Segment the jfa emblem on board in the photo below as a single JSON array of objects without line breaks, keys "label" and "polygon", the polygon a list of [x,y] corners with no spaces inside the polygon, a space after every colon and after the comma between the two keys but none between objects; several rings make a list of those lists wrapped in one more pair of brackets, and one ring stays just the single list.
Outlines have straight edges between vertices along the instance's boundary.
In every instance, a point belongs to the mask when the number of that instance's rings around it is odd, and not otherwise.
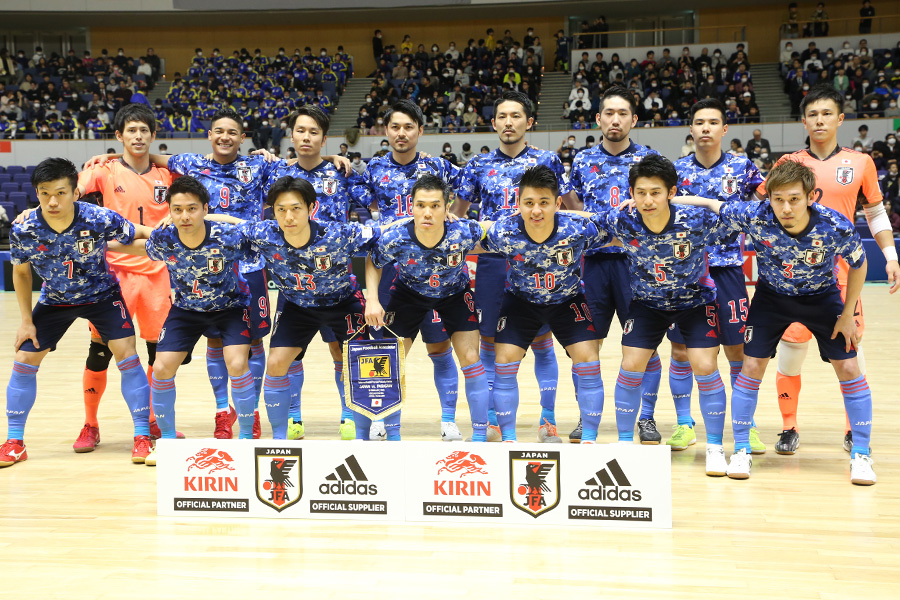
[{"label": "jfa emblem on board", "polygon": [[568,266],[573,262],[574,258],[574,252],[572,248],[561,250],[556,252],[555,257],[557,263],[561,266]]},{"label": "jfa emblem on board", "polygon": [[691,251],[691,241],[673,242],[673,253],[676,258],[681,259],[685,259],[690,255]]},{"label": "jfa emblem on board", "polygon": [[560,452],[545,452],[518,451],[510,453],[510,497],[513,504],[520,510],[536,518],[558,506],[560,498],[560,461]]},{"label": "jfa emblem on board", "polygon": [[270,448],[260,447],[255,449],[256,459],[256,490],[257,498],[264,504],[280,512],[298,502],[302,495],[302,461],[301,448]]},{"label": "jfa emblem on board", "polygon": [[331,256],[316,256],[315,261],[316,269],[324,271],[329,269],[332,265]]},{"label": "jfa emblem on board", "polygon": [[386,355],[381,355],[371,356],[367,355],[359,357],[359,373],[361,379],[379,378],[383,379],[390,378],[391,372],[390,357]]},{"label": "jfa emblem on board", "polygon": [[237,177],[240,182],[245,184],[250,182],[252,179],[252,172],[250,167],[244,161],[238,164],[236,171]]},{"label": "jfa emblem on board", "polygon": [[839,184],[844,185],[848,185],[852,183],[854,176],[854,171],[853,167],[838,167],[836,170],[836,180]]},{"label": "jfa emblem on board", "polygon": [[326,195],[330,196],[334,195],[337,191],[337,181],[332,178],[327,178],[322,180],[323,186],[323,191]]},{"label": "jfa emblem on board", "polygon": [[208,269],[211,273],[216,274],[220,273],[224,270],[224,266],[225,262],[224,257],[219,255],[219,249],[212,249],[211,252],[212,256],[208,257],[207,264],[208,262]]},{"label": "jfa emblem on board", "polygon": [[166,193],[168,188],[160,182],[155,182],[158,184],[154,186],[153,194],[154,202],[159,205],[165,204]]},{"label": "jfa emblem on board", "polygon": [[731,195],[737,192],[737,177],[729,175],[726,176],[722,177],[721,190],[724,195]]}]

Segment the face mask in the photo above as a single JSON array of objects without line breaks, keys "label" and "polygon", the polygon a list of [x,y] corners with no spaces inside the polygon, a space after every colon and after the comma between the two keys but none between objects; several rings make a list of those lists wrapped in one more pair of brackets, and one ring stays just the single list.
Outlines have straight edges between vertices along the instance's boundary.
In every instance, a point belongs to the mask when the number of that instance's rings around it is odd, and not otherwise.
[{"label": "face mask", "polygon": [[437,51],[438,53],[439,48],[436,46],[435,45],[432,49],[432,51],[436,53]]},{"label": "face mask", "polygon": [[269,124],[269,122],[267,121],[263,121],[262,124],[264,126],[268,126]]},{"label": "face mask", "polygon": [[719,57],[721,56],[720,53],[718,53],[718,52],[714,54],[715,57]]},{"label": "face mask", "polygon": [[875,109],[879,108],[878,107],[878,103],[870,103],[870,108]]},{"label": "face mask", "polygon": [[889,104],[890,108],[896,108],[897,105],[896,102],[892,102]]},{"label": "face mask", "polygon": [[377,122],[380,126],[380,124],[383,124],[383,119],[379,118],[378,120],[377,118]]},{"label": "face mask", "polygon": [[843,47],[843,49],[849,49],[849,44],[844,44]]},{"label": "face mask", "polygon": [[321,52],[320,55],[321,57],[325,57],[326,56],[326,52]]},{"label": "face mask", "polygon": [[450,147],[445,147],[443,150],[444,153],[450,153],[451,149]]},{"label": "face mask", "polygon": [[792,46],[788,45],[790,46],[786,46],[786,51],[790,52],[791,50],[792,52]]},{"label": "face mask", "polygon": [[570,173],[571,169],[568,165],[564,165],[564,171],[567,175]]},{"label": "face mask", "polygon": [[366,98],[366,102],[367,104],[371,104],[372,100],[371,98]]},{"label": "face mask", "polygon": [[382,144],[381,147],[383,149],[387,149],[388,147],[388,145],[386,144]]},{"label": "face mask", "polygon": [[805,91],[809,90],[809,86],[808,85],[804,85],[803,88],[804,92]]},{"label": "face mask", "polygon": [[887,144],[891,146],[895,145],[896,143],[896,139],[892,138],[887,140]]},{"label": "face mask", "polygon": [[532,36],[533,35],[533,31],[532,30],[528,30],[527,33],[528,36]]},{"label": "face mask", "polygon": [[430,70],[426,71],[426,73],[429,77],[430,76],[432,75],[432,72],[432,71]]}]

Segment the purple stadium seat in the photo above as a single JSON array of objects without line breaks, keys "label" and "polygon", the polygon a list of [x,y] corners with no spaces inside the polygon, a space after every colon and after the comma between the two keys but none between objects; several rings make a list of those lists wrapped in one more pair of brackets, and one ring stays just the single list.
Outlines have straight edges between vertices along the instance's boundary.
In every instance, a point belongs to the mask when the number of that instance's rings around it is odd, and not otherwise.
[{"label": "purple stadium seat", "polygon": [[0,184],[5,183],[7,183],[12,181],[12,175],[10,175],[4,172],[0,172]]},{"label": "purple stadium seat", "polygon": [[0,184],[0,192],[4,192],[8,194],[15,192],[19,192],[21,187],[19,183],[15,182],[8,182]]},{"label": "purple stadium seat", "polygon": [[26,173],[22,173],[20,174],[15,174],[12,179],[14,183],[19,183],[21,187],[31,186],[31,178],[30,174]]},{"label": "purple stadium seat", "polygon": [[6,169],[6,173],[14,175],[19,173],[23,173],[25,172],[25,168],[21,166],[15,165],[11,165],[13,166],[8,166]]},{"label": "purple stadium seat", "polygon": [[8,201],[14,205],[16,210],[16,214],[27,208],[28,202],[28,197],[26,193],[22,192],[14,192],[8,195]]}]

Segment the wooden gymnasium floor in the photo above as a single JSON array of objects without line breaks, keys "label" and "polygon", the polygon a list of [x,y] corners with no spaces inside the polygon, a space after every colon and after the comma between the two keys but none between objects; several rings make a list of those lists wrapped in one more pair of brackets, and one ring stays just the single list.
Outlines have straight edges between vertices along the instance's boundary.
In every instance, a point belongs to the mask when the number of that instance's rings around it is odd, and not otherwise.
[{"label": "wooden gymnasium floor", "polygon": [[[28,462],[0,471],[0,589],[6,598],[250,598],[289,593],[314,598],[618,598],[897,598],[900,579],[900,463],[896,429],[900,416],[896,388],[900,331],[897,297],[889,297],[885,285],[866,285],[868,381],[875,395],[874,457],[879,483],[867,488],[850,485],[848,456],[841,448],[844,416],[834,372],[811,351],[806,361],[800,409],[801,449],[794,457],[776,456],[773,445],[781,426],[771,368],[763,383],[757,420],[770,452],[754,459],[752,479],[743,482],[704,476],[704,444],[673,454],[673,530],[642,531],[410,524],[375,526],[355,522],[160,518],[155,515],[155,471],[130,462],[131,428],[114,368],[100,412],[102,443],[94,453],[75,455],[70,447],[82,424],[81,375],[88,338],[86,326],[75,326],[40,370],[38,398],[27,427]],[[324,345],[315,345],[307,357],[303,412],[309,440],[335,438],[337,403],[330,358]],[[403,420],[406,439],[437,439],[439,410],[428,360],[420,343],[410,354],[410,401]],[[201,353],[178,376],[178,427],[189,437],[211,436],[214,407]],[[521,369],[520,440],[535,439],[538,409],[530,356]],[[612,392],[620,356],[616,329],[601,354],[607,397],[600,441],[613,441]],[[564,437],[578,419],[567,358],[557,345],[561,376],[557,412]],[[0,294],[3,378],[8,377],[18,314],[13,293]],[[676,419],[664,376],[656,417],[664,437]],[[460,400],[459,423],[464,432],[470,426],[465,402]],[[726,451],[730,454],[731,434],[726,427]],[[727,375],[728,365],[720,355],[720,370]],[[264,418],[264,436],[271,435]]]}]

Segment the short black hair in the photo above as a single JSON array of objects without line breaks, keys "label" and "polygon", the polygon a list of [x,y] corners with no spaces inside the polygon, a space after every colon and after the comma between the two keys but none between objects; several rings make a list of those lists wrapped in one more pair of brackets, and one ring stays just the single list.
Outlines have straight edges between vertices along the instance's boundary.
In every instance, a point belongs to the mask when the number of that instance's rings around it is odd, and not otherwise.
[{"label": "short black hair", "polygon": [[629,187],[633,189],[638,178],[657,178],[662,179],[668,191],[677,184],[678,176],[675,168],[672,162],[663,156],[657,155],[648,155],[639,162],[634,164],[630,169],[629,174]]},{"label": "short black hair", "polygon": [[637,114],[637,107],[634,95],[631,91],[620,85],[611,85],[606,90],[601,97],[599,106],[602,113],[604,104],[607,99],[616,97],[621,98],[628,102],[632,115]]},{"label": "short black hair", "polygon": [[67,179],[73,191],[77,186],[78,180],[78,170],[72,162],[64,158],[48,158],[39,163],[32,172],[31,179],[32,186],[37,189],[38,185],[62,179]]},{"label": "short black hair", "polygon": [[691,125],[692,124],[694,117],[698,111],[706,109],[711,109],[719,111],[721,115],[723,123],[725,122],[725,114],[726,110],[721,101],[715,98],[706,98],[698,101],[691,107],[690,118]]},{"label": "short black hair", "polygon": [[273,206],[279,197],[283,194],[293,192],[300,195],[307,208],[311,208],[317,201],[316,192],[312,185],[306,180],[300,177],[296,178],[289,176],[285,176],[278,179],[269,189],[265,202],[268,206]]},{"label": "short black hair", "polygon": [[323,136],[327,135],[330,124],[330,118],[326,112],[316,105],[305,105],[298,108],[290,114],[287,121],[288,129],[292,131],[296,123],[297,119],[301,116],[307,116],[313,119],[319,127]]},{"label": "short black hair", "polygon": [[805,109],[812,103],[823,100],[830,100],[835,103],[839,112],[843,112],[843,102],[844,98],[843,93],[835,89],[831,83],[822,83],[811,87],[808,93],[803,99],[800,104],[800,110],[801,116],[805,116]]},{"label": "short black hair", "polygon": [[114,131],[123,133],[128,122],[140,122],[147,125],[151,133],[155,133],[157,125],[155,115],[149,107],[140,103],[131,103],[121,108],[116,114],[114,121]]},{"label": "short black hair", "polygon": [[429,173],[423,173],[412,187],[410,195],[414,201],[418,191],[428,191],[441,190],[444,204],[445,206],[449,201],[450,189],[441,178]]},{"label": "short black hair", "polygon": [[195,196],[200,200],[203,205],[208,205],[210,198],[207,190],[200,181],[193,177],[189,176],[183,176],[174,180],[168,189],[165,198],[166,202],[171,202],[171,198],[176,194],[190,194]]},{"label": "short black hair", "polygon": [[510,90],[506,90],[495,101],[493,106],[495,115],[497,113],[499,105],[505,102],[514,102],[518,103],[522,106],[526,116],[526,120],[532,117],[534,110],[533,104],[528,96],[524,93]]},{"label": "short black hair", "polygon": [[243,133],[243,119],[239,113],[229,106],[228,108],[223,108],[216,111],[211,120],[210,127],[212,128],[218,120],[225,119],[230,119],[237,123],[240,132]]},{"label": "short black hair", "polygon": [[386,125],[390,123],[394,113],[400,113],[406,115],[416,123],[418,127],[424,127],[425,119],[421,109],[416,103],[408,99],[402,99],[393,104],[390,109],[384,116],[384,122]]},{"label": "short black hair", "polygon": [[526,169],[517,185],[520,191],[527,187],[534,189],[548,189],[552,191],[554,197],[559,197],[559,181],[552,169],[545,165],[541,165]]}]

